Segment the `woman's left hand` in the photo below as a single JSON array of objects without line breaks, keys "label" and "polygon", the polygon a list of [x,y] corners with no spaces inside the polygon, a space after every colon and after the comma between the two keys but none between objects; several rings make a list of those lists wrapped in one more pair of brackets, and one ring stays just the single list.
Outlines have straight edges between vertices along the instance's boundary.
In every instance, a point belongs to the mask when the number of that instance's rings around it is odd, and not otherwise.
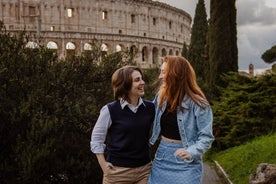
[{"label": "woman's left hand", "polygon": [[177,149],[174,154],[176,157],[179,157],[183,159],[184,161],[184,159],[189,160],[191,160],[191,156],[189,154],[185,149],[181,148],[179,149]]}]

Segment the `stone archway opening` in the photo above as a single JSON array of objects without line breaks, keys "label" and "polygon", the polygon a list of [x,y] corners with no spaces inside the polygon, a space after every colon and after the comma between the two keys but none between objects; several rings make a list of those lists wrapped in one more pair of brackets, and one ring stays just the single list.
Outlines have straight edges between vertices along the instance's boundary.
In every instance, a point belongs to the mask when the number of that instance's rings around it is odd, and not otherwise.
[{"label": "stone archway opening", "polygon": [[155,66],[158,62],[158,50],[155,46],[152,51],[152,62]]},{"label": "stone archway opening", "polygon": [[148,60],[148,50],[146,46],[145,45],[142,49],[142,62],[147,62]]},{"label": "stone archway opening", "polygon": [[89,43],[85,43],[83,49],[85,51],[92,51],[92,45]]},{"label": "stone archway opening", "polygon": [[133,44],[130,48],[129,52],[130,58],[130,60],[133,62],[131,63],[136,63],[135,59],[138,51],[138,48],[134,45]]},{"label": "stone archway opening", "polygon": [[118,43],[115,47],[115,52],[121,52],[122,50],[122,46],[119,44]]},{"label": "stone archway opening", "polygon": [[69,41],[66,45],[66,57],[71,57],[75,55],[75,51],[76,47],[74,43],[70,42]]},{"label": "stone archway opening", "polygon": [[53,41],[49,41],[46,46],[46,48],[51,50],[56,54],[57,54],[58,48],[58,47],[57,43]]},{"label": "stone archway opening", "polygon": [[92,52],[92,45],[89,43],[85,43],[83,47],[83,54],[87,57],[91,56]]},{"label": "stone archway opening", "polygon": [[53,49],[57,50],[58,48],[57,44],[53,41],[49,41],[46,46],[48,49]]},{"label": "stone archway opening", "polygon": [[108,51],[108,45],[105,43],[104,42],[101,46],[101,56],[102,58],[106,56]]},{"label": "stone archway opening", "polygon": [[167,52],[165,48],[163,48],[162,51],[162,57],[166,56],[167,54]]}]

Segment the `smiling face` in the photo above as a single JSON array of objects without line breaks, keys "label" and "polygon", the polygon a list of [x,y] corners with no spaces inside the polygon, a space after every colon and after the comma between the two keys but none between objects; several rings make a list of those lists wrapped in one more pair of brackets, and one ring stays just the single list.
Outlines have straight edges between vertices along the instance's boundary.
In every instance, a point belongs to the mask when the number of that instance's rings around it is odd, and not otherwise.
[{"label": "smiling face", "polygon": [[136,70],[135,69],[131,75],[132,77],[132,83],[131,88],[128,95],[131,100],[132,102],[132,100],[136,100],[143,96],[144,94],[144,87],[145,83],[140,72]]},{"label": "smiling face", "polygon": [[165,81],[165,72],[167,63],[165,62],[163,62],[161,66],[160,71],[159,78],[162,83],[166,82]]}]

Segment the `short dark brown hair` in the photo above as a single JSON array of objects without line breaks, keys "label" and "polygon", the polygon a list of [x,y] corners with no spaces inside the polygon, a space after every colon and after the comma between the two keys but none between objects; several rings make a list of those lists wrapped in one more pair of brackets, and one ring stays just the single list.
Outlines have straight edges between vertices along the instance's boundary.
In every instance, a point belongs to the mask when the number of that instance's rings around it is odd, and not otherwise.
[{"label": "short dark brown hair", "polygon": [[113,90],[114,95],[114,99],[117,100],[123,99],[124,100],[129,101],[128,95],[130,90],[131,90],[132,84],[132,73],[135,71],[137,71],[143,76],[142,72],[140,68],[135,66],[125,66],[123,67],[118,69],[113,73],[111,82]]}]

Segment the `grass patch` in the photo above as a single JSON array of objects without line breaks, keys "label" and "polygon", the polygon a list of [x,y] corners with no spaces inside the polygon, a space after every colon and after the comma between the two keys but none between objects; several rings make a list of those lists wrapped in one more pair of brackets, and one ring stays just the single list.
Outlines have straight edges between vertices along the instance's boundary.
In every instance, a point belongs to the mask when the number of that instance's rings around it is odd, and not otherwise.
[{"label": "grass patch", "polygon": [[236,184],[243,184],[248,183],[250,175],[255,173],[258,165],[261,163],[265,163],[276,164],[276,132],[275,134],[260,137],[252,141],[240,146],[231,148],[221,152],[212,155],[213,160],[218,161],[228,175],[231,181]]}]

